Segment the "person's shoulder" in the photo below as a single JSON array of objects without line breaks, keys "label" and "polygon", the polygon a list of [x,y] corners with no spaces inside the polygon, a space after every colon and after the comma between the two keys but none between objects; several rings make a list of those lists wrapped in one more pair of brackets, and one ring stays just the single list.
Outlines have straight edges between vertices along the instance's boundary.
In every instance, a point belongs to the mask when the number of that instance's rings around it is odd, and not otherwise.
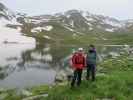
[{"label": "person's shoulder", "polygon": [[86,53],[82,52],[83,53],[79,53],[81,54],[79,55],[86,56]]},{"label": "person's shoulder", "polygon": [[76,52],[72,54],[74,55],[72,56],[76,56],[78,53],[78,52]]}]

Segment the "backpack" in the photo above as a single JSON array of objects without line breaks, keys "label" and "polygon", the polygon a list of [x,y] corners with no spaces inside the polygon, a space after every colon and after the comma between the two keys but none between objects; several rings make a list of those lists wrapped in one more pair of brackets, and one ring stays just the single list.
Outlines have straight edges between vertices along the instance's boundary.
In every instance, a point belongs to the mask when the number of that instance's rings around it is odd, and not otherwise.
[{"label": "backpack", "polygon": [[78,53],[74,55],[72,59],[72,62],[75,64],[84,64],[85,60],[83,55],[82,54],[78,54]]}]

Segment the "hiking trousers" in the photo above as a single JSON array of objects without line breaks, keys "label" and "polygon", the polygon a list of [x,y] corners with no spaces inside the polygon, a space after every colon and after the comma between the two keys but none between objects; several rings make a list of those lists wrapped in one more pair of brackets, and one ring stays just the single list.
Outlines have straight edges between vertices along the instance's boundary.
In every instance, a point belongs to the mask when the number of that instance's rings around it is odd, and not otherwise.
[{"label": "hiking trousers", "polygon": [[72,88],[75,84],[76,81],[77,86],[80,86],[81,82],[82,73],[82,69],[75,69],[73,77],[71,84]]},{"label": "hiking trousers", "polygon": [[94,64],[87,64],[87,74],[86,79],[90,79],[90,73],[91,75],[92,81],[96,80],[95,79],[96,67],[96,65]]}]

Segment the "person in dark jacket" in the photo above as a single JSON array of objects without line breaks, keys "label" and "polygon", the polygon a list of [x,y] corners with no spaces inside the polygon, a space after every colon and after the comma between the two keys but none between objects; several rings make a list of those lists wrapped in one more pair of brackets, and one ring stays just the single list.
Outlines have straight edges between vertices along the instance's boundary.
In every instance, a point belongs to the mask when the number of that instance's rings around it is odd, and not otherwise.
[{"label": "person in dark jacket", "polygon": [[96,62],[97,56],[96,50],[94,45],[90,45],[89,49],[87,53],[86,61],[87,65],[87,74],[86,79],[89,80],[90,78],[90,74],[91,72],[92,81],[96,80],[95,79],[96,66]]},{"label": "person in dark jacket", "polygon": [[72,67],[74,71],[74,75],[71,83],[71,87],[74,87],[75,83],[75,80],[78,87],[79,85],[80,87],[81,82],[82,72],[84,68],[86,65],[86,60],[85,56],[83,52],[83,48],[79,48],[77,52],[74,53],[71,60],[72,64]]}]

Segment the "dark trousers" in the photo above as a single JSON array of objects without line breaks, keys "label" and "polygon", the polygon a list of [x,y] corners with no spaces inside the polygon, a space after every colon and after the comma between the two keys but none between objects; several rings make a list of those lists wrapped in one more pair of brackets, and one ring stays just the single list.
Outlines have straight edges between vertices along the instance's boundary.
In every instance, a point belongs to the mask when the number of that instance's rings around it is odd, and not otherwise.
[{"label": "dark trousers", "polygon": [[96,66],[95,64],[88,64],[87,67],[87,74],[86,78],[89,79],[90,77],[90,72],[91,74],[92,80],[93,82],[95,80],[95,76]]},{"label": "dark trousers", "polygon": [[79,85],[80,87],[82,74],[82,69],[77,69],[74,71],[74,75],[71,83],[72,88],[75,84],[75,80],[78,87]]}]

